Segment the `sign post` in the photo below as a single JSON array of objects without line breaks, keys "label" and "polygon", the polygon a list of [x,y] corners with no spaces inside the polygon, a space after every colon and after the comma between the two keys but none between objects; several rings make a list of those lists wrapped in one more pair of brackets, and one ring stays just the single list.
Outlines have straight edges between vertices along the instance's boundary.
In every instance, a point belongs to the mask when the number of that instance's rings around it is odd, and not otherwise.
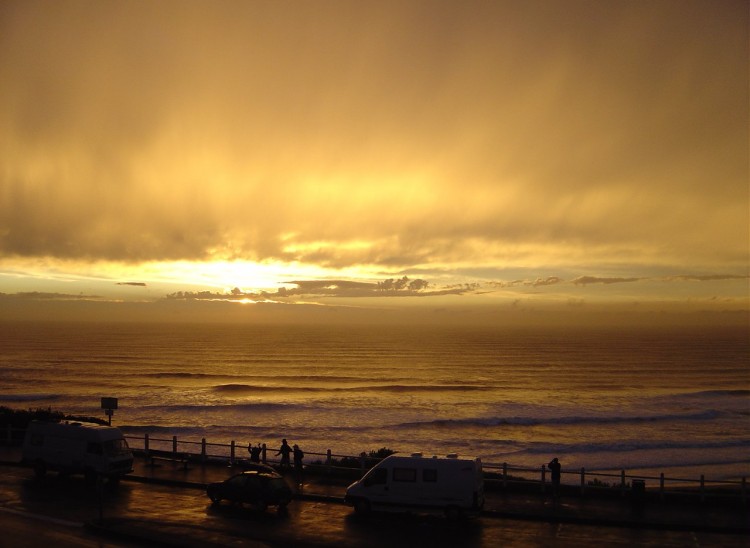
[{"label": "sign post", "polygon": [[118,408],[118,399],[111,397],[101,397],[101,408],[105,410],[105,413],[108,417],[108,422],[111,427],[112,417],[114,413],[114,410]]}]

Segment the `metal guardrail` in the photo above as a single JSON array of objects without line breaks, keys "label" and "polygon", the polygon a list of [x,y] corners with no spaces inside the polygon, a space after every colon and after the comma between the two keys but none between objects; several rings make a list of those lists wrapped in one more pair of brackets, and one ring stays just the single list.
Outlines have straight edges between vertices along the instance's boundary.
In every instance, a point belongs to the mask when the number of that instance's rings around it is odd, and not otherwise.
[{"label": "metal guardrail", "polygon": [[[577,489],[582,497],[591,491],[619,492],[621,496],[630,495],[636,488],[645,489],[647,481],[658,486],[658,498],[663,501],[667,495],[685,495],[697,497],[703,502],[707,497],[719,494],[724,497],[730,496],[747,502],[747,479],[744,475],[740,481],[718,480],[707,480],[703,474],[698,478],[667,478],[663,472],[658,476],[628,474],[624,469],[618,473],[589,471],[582,468],[574,471],[563,469],[561,483],[569,489]],[[146,436],[126,436],[127,440],[140,441],[145,452],[151,449],[170,450],[176,453],[189,453],[201,460],[228,460],[230,464],[245,460],[246,447],[233,440],[228,444],[207,442],[205,438],[200,441],[179,440],[176,435],[168,439]],[[548,491],[551,486],[548,468],[544,465],[538,468],[514,466],[507,463],[496,463],[482,462],[486,480],[507,487],[511,484],[530,486],[537,482],[541,493]],[[356,455],[334,454],[329,448],[325,453],[306,451],[306,457],[318,457],[316,462],[305,464],[307,468],[318,467],[330,473],[335,470],[351,472],[352,468],[334,465],[337,460],[345,459],[359,463],[359,469],[362,474],[381,460],[363,453]],[[275,450],[262,443],[260,460],[264,463],[278,464],[279,460],[275,458]],[[201,448],[199,452],[191,451],[197,447]]]},{"label": "metal guardrail", "polygon": [[[568,489],[577,489],[582,497],[591,491],[619,492],[622,497],[633,492],[635,488],[644,489],[649,481],[653,487],[649,491],[654,492],[653,485],[658,485],[658,496],[661,501],[668,495],[694,496],[704,501],[711,496],[733,497],[741,500],[743,504],[747,503],[747,477],[743,476],[740,481],[722,480],[707,480],[703,474],[698,478],[668,478],[664,473],[654,476],[629,474],[623,469],[619,473],[605,472],[593,472],[582,468],[578,470],[561,470],[561,483]],[[247,460],[249,454],[245,445],[239,445],[233,439],[229,444],[209,442],[204,438],[199,441],[180,439],[176,436],[165,438],[145,436],[124,436],[129,441],[138,442],[134,450],[142,450],[146,455],[150,451],[171,452],[175,454],[186,454],[199,461],[222,460],[233,464]],[[486,481],[498,484],[507,489],[510,484],[532,486],[537,483],[541,493],[546,492],[551,486],[547,467],[532,468],[516,466],[505,463],[482,462]],[[329,473],[345,471],[351,473],[352,466],[336,466],[336,462],[344,459],[356,462],[362,475],[381,459],[362,453],[358,455],[334,454],[329,448],[325,453],[306,451],[306,468],[319,468]],[[9,426],[0,438],[0,444],[13,445],[23,438],[24,429],[14,429]],[[264,443],[261,447],[260,462],[275,464],[281,462],[275,458],[275,452]],[[318,459],[310,464],[310,457]]]}]

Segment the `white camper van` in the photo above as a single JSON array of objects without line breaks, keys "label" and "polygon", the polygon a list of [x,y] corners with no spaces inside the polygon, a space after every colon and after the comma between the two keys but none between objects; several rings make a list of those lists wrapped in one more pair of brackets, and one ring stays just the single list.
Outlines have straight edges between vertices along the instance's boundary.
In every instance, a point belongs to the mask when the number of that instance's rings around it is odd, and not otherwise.
[{"label": "white camper van", "polygon": [[132,471],[133,455],[120,430],[114,427],[80,422],[54,422],[32,421],[28,426],[23,446],[23,461],[33,466],[37,475],[42,477],[48,469],[65,473],[82,473],[90,480],[103,476],[115,480]]},{"label": "white camper van", "polygon": [[347,488],[345,499],[348,504],[352,505],[357,513],[366,513],[373,509],[397,511],[422,510],[441,510],[450,516],[478,512],[484,505],[483,476],[481,459],[472,457],[460,457],[454,453],[444,457],[424,457],[420,452],[408,456],[391,455],[372,468],[364,477]]}]

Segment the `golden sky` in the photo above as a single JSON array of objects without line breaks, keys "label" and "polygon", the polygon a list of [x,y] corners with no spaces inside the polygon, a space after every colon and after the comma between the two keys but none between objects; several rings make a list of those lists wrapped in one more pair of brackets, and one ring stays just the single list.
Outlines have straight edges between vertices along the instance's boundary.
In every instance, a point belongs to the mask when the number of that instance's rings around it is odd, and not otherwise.
[{"label": "golden sky", "polygon": [[553,0],[519,1],[131,1],[3,0],[0,5],[0,289],[6,318],[33,309],[63,310],[65,302],[173,307],[223,301],[265,304],[254,311],[292,304],[381,310],[413,306],[442,310],[489,310],[499,314],[559,305],[566,310],[612,306],[734,313],[747,320],[749,251],[748,146],[748,1],[665,1],[645,2]]}]

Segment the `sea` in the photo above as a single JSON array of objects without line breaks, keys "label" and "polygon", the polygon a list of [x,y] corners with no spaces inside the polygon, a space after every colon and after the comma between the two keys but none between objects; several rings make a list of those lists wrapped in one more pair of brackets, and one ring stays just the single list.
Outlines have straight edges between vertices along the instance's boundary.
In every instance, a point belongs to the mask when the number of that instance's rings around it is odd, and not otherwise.
[{"label": "sea", "polygon": [[401,453],[478,455],[484,463],[536,469],[558,456],[565,469],[607,473],[651,474],[722,481],[750,475],[750,335],[746,329],[714,328],[557,328],[526,329],[418,326],[228,325],[97,323],[3,323],[0,341],[0,406],[21,409],[50,408],[70,414],[105,418],[101,397],[119,399],[111,421],[128,436],[178,440],[238,445],[243,457],[248,443],[265,443],[274,450],[283,437],[305,449],[308,461],[316,454],[355,455],[385,448]]}]

